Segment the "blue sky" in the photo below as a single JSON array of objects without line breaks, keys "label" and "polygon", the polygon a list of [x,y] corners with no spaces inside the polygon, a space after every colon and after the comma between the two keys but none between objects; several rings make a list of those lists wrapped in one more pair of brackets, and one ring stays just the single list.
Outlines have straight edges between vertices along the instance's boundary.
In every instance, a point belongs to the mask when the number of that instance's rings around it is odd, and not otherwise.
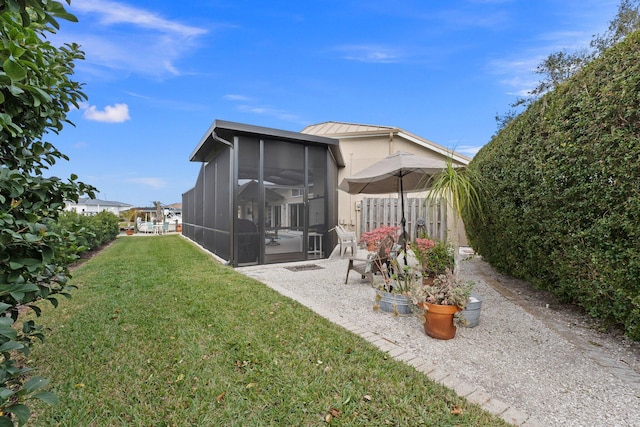
[{"label": "blue sky", "polygon": [[412,0],[270,1],[214,0],[197,2],[158,0],[113,1],[99,0],[74,0],[68,9],[78,17],[79,23],[65,23],[52,41],[77,41],[86,53],[86,60],[77,62],[75,80],[82,82],[89,101],[68,116],[76,125],[46,139],[71,158],[52,167],[50,173],[65,178],[72,173],[101,190],[97,197],[146,207],[156,200],[166,204],[180,202],[182,193],[194,186],[200,164],[188,162],[190,154],[215,118],[300,132],[308,124],[333,121],[395,126],[471,156],[495,134],[495,113],[505,113],[517,96],[532,88],[538,79],[534,69],[549,53],[586,47],[594,34],[604,32],[617,10],[618,0],[469,0],[435,1]]}]

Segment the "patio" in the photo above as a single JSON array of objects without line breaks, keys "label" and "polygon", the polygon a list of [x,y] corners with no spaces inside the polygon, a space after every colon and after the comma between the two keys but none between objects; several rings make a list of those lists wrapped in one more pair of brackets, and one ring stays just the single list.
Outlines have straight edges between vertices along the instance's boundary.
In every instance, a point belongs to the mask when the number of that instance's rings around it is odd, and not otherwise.
[{"label": "patio", "polygon": [[[330,259],[296,263],[242,267],[237,270],[260,281],[374,343],[392,356],[407,362],[476,403],[517,425],[591,425],[605,414],[609,425],[631,426],[640,416],[638,397],[640,393],[640,346],[610,334],[596,332],[591,323],[577,311],[558,305],[544,293],[530,290],[520,282],[497,273],[479,257],[473,256],[461,263],[461,275],[476,282],[475,291],[482,295],[483,303],[479,326],[472,328],[459,328],[455,340],[441,341],[427,337],[417,319],[413,316],[395,317],[391,314],[372,311],[375,290],[357,275],[351,274],[348,284],[343,284],[349,258],[340,258],[336,249]],[[302,267],[290,271],[291,266]]]}]

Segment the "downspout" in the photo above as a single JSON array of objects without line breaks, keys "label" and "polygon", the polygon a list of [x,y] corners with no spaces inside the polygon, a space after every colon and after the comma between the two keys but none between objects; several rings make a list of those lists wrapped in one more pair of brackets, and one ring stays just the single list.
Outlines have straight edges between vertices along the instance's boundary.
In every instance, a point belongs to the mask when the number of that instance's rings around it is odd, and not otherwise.
[{"label": "downspout", "polygon": [[215,133],[215,130],[211,135],[213,139],[226,145],[232,148],[234,148],[234,144],[233,143],[222,138]]}]

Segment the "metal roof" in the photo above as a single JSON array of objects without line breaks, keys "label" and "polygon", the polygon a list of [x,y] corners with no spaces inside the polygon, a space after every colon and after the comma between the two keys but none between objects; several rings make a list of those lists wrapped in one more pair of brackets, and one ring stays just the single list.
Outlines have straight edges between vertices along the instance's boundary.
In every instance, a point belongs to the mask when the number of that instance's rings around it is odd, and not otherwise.
[{"label": "metal roof", "polygon": [[301,131],[302,133],[314,135],[336,135],[359,134],[382,133],[396,132],[400,129],[394,127],[374,125],[360,124],[330,121],[308,126]]},{"label": "metal roof", "polygon": [[132,205],[116,201],[110,201],[98,199],[84,198],[79,198],[77,203],[71,202],[67,203],[78,205],[95,206],[100,206],[105,207],[109,206],[120,207],[131,207]]},{"label": "metal roof", "polygon": [[313,143],[326,145],[332,153],[339,167],[344,167],[344,161],[339,146],[339,140],[328,137],[283,130],[239,123],[220,120],[216,119],[207,131],[193,152],[190,157],[190,161],[199,162],[203,162],[210,161],[224,145],[231,145],[234,136],[239,135],[247,135],[262,138],[301,143]]},{"label": "metal roof", "polygon": [[330,136],[336,138],[356,138],[370,136],[386,135],[393,134],[401,137],[418,145],[429,149],[447,157],[451,157],[454,161],[467,165],[471,160],[471,158],[458,152],[453,151],[434,142],[411,133],[397,127],[337,122],[330,121],[307,126],[300,132],[312,135],[321,135]]}]

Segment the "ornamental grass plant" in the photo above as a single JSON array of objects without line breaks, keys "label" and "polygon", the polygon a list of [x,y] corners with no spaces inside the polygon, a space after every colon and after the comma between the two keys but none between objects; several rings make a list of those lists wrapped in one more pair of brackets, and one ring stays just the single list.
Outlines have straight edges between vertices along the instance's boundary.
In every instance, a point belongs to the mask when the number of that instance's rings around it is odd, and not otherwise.
[{"label": "ornamental grass plant", "polygon": [[395,360],[364,339],[331,322],[263,284],[221,264],[179,236],[169,235],[120,239],[74,271],[73,282],[79,289],[56,309],[43,304],[48,326],[47,342],[35,346],[30,356],[42,370],[38,373],[51,379],[51,389],[61,400],[54,407],[36,406],[32,426],[148,426],[291,425],[300,426],[423,425],[498,426],[507,424],[405,364]]}]

